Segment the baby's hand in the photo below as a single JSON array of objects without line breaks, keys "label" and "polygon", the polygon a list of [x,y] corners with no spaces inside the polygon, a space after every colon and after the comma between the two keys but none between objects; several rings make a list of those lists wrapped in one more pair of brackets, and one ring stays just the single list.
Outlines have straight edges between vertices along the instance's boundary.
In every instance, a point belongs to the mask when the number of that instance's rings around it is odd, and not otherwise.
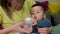
[{"label": "baby's hand", "polygon": [[38,28],[38,32],[41,34],[49,34],[49,28]]},{"label": "baby's hand", "polygon": [[37,20],[33,18],[32,19],[32,26],[37,25]]},{"label": "baby's hand", "polygon": [[32,25],[33,25],[33,26],[38,24],[35,22],[34,21]]}]

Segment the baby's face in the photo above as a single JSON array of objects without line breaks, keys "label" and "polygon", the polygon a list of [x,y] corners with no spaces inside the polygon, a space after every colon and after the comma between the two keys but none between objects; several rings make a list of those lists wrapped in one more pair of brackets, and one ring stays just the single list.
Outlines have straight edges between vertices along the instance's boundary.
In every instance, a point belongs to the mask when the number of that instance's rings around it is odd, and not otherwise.
[{"label": "baby's face", "polygon": [[43,19],[44,17],[44,11],[42,7],[40,6],[36,6],[32,8],[31,11],[32,17],[37,20]]}]

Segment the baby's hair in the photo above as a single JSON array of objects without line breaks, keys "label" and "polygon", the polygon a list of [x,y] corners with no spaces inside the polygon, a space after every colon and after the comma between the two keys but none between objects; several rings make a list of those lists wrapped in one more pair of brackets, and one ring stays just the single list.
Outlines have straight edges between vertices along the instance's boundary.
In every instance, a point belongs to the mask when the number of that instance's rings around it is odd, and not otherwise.
[{"label": "baby's hair", "polygon": [[44,7],[40,4],[35,4],[31,7],[40,6]]},{"label": "baby's hair", "polygon": [[41,4],[34,4],[32,7],[32,8],[36,6],[41,6],[43,8],[44,12],[48,9],[45,9],[43,5]]}]

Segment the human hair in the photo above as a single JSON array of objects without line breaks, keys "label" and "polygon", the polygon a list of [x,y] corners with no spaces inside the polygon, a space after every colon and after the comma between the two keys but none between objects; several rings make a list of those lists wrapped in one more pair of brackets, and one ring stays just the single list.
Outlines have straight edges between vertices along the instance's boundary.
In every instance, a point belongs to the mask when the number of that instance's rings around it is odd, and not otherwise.
[{"label": "human hair", "polygon": [[45,9],[43,5],[41,4],[34,4],[32,7],[32,8],[36,6],[41,6],[43,8],[44,12],[48,9]]},{"label": "human hair", "polygon": [[[7,10],[5,11],[10,18],[11,18],[13,11],[8,7],[11,7],[12,6],[10,2],[7,0],[1,0],[1,6],[2,6],[4,10]],[[25,0],[20,0],[21,4],[22,5],[23,5]],[[15,1],[19,2],[17,0]],[[13,2],[12,1],[12,3],[13,3]]]},{"label": "human hair", "polygon": [[12,6],[11,5],[8,1],[9,0],[1,0],[1,5],[3,9],[3,10],[7,10],[5,11],[10,18],[11,18],[12,11],[8,8]]}]

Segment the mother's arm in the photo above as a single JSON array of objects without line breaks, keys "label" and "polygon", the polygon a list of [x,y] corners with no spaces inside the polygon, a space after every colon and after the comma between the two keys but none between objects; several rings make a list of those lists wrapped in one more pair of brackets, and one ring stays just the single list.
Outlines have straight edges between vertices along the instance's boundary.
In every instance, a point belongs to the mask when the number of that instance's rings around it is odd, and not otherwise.
[{"label": "mother's arm", "polygon": [[32,31],[32,27],[28,30],[26,30],[19,25],[23,24],[23,22],[19,22],[21,23],[17,23],[5,29],[0,30],[0,34],[6,34],[10,32],[15,31],[21,32],[30,33]]}]

